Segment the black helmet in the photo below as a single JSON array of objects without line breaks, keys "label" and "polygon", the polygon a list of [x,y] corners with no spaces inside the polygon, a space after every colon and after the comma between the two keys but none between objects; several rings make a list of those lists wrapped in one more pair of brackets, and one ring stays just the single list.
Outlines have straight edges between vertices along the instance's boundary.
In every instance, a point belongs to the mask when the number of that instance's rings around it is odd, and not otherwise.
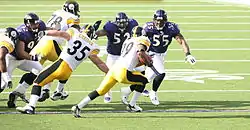
[{"label": "black helmet", "polygon": [[9,28],[6,28],[5,33],[6,36],[10,38],[13,42],[15,45],[17,43],[19,36],[19,34],[17,30],[11,27],[7,27]]},{"label": "black helmet", "polygon": [[159,29],[162,29],[167,21],[167,15],[165,11],[161,9],[160,9],[158,10],[154,13],[154,14],[153,18],[155,26]]},{"label": "black helmet", "polygon": [[116,16],[116,23],[119,28],[124,29],[128,26],[128,22],[129,20],[126,14],[122,12],[119,12]]},{"label": "black helmet", "polygon": [[73,14],[79,17],[81,15],[77,13],[80,12],[79,9],[79,5],[76,1],[72,0],[68,0],[64,3],[63,7],[63,11],[64,9],[65,11]]},{"label": "black helmet", "polygon": [[132,37],[138,37],[142,35],[143,28],[139,26],[135,26],[132,30]]},{"label": "black helmet", "polygon": [[40,20],[38,16],[39,15],[37,15],[34,13],[29,13],[25,15],[24,19],[24,23],[28,28],[34,32],[37,32],[39,27],[39,20]]}]

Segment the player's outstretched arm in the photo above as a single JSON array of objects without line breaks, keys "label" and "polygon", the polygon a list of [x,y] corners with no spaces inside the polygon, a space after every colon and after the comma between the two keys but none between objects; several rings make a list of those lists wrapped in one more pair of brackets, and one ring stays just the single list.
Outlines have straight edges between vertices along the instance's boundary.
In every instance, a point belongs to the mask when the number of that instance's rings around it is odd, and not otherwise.
[{"label": "player's outstretched arm", "polygon": [[2,72],[2,73],[7,71],[6,64],[6,62],[5,57],[7,53],[8,55],[8,51],[7,48],[3,47],[1,47],[0,50],[0,72]]},{"label": "player's outstretched arm", "polygon": [[60,37],[66,39],[68,42],[71,38],[71,35],[68,33],[64,31],[51,30],[47,30],[46,32],[45,30],[45,35],[57,37]]},{"label": "player's outstretched arm", "polygon": [[185,39],[181,33],[180,33],[176,35],[175,38],[180,45],[182,46],[183,50],[186,55],[186,62],[187,60],[190,64],[194,65],[196,63],[196,59],[191,55],[189,47]]},{"label": "player's outstretched arm", "polygon": [[104,30],[98,30],[96,33],[97,36],[100,37],[108,35],[106,34],[108,33]]},{"label": "player's outstretched arm", "polygon": [[99,69],[105,73],[106,73],[110,70],[109,69],[105,63],[95,54],[94,55],[90,55],[89,58]]}]

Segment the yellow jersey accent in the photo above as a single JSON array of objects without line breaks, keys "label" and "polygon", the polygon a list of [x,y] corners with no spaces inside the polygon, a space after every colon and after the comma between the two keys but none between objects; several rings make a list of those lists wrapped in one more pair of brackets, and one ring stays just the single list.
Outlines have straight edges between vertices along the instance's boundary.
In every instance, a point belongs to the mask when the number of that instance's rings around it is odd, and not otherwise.
[{"label": "yellow jersey accent", "polygon": [[132,33],[132,37],[138,37],[136,35],[136,31],[139,26],[137,26],[133,29],[135,30],[133,34]]},{"label": "yellow jersey accent", "polygon": [[66,32],[70,35],[70,37],[74,36],[74,29],[73,28],[69,28]]},{"label": "yellow jersey accent", "polygon": [[67,21],[67,25],[72,25],[76,24],[79,25],[80,23],[80,19],[78,19],[68,18]]},{"label": "yellow jersey accent", "polygon": [[99,54],[100,50],[98,49],[96,49],[92,51],[91,54],[91,55],[95,55]]},{"label": "yellow jersey accent", "polygon": [[5,41],[1,41],[0,43],[0,47],[4,46],[5,47],[6,47],[9,53],[13,52],[14,48],[13,45]]}]

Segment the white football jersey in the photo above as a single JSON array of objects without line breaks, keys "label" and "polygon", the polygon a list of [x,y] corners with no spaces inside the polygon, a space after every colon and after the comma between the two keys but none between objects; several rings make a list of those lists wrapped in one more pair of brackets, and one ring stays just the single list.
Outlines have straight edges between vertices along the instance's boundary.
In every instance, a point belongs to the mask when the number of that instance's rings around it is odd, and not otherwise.
[{"label": "white football jersey", "polygon": [[68,42],[67,44],[62,51],[59,57],[60,58],[67,62],[69,66],[70,66],[72,70],[75,70],[78,65],[87,58],[88,58],[89,55],[94,54],[98,54],[99,52],[100,51],[98,45],[94,43],[88,37],[85,33],[80,33],[77,29],[73,28],[69,28],[67,32],[71,33],[71,38]]},{"label": "white football jersey", "polygon": [[3,34],[0,34],[0,47],[4,46],[5,47],[7,48],[9,53],[11,53],[15,48],[15,46],[12,40],[7,36]]},{"label": "white football jersey", "polygon": [[[55,25],[59,23],[60,24],[59,28],[61,28],[58,30],[64,31],[68,30],[71,25],[76,24],[80,24],[80,18],[77,16],[71,13],[67,12],[63,10],[59,10],[55,11],[47,22],[47,25],[45,26],[55,28]],[[51,40],[55,40],[58,44],[62,44],[64,41],[64,39],[62,38],[46,36],[47,39]]]},{"label": "white football jersey", "polygon": [[138,56],[137,53],[139,50],[138,46],[139,44],[143,44],[147,46],[147,50],[148,49],[150,45],[150,41],[145,37],[143,36],[141,37],[133,37],[130,39],[126,40],[123,44],[120,57],[116,63],[120,64],[121,66],[121,67],[125,68],[130,71],[133,71],[134,67],[135,69],[136,67],[139,62]]}]

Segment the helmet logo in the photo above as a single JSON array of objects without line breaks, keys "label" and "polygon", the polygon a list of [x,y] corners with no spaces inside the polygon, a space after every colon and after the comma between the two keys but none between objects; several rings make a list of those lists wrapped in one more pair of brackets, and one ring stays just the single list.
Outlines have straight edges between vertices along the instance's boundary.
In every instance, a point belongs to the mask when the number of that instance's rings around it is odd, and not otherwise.
[{"label": "helmet logo", "polygon": [[74,5],[73,4],[69,4],[68,8],[69,6],[69,10],[74,10]]},{"label": "helmet logo", "polygon": [[11,33],[10,33],[12,37],[16,37],[17,35],[16,31],[11,31]]}]

